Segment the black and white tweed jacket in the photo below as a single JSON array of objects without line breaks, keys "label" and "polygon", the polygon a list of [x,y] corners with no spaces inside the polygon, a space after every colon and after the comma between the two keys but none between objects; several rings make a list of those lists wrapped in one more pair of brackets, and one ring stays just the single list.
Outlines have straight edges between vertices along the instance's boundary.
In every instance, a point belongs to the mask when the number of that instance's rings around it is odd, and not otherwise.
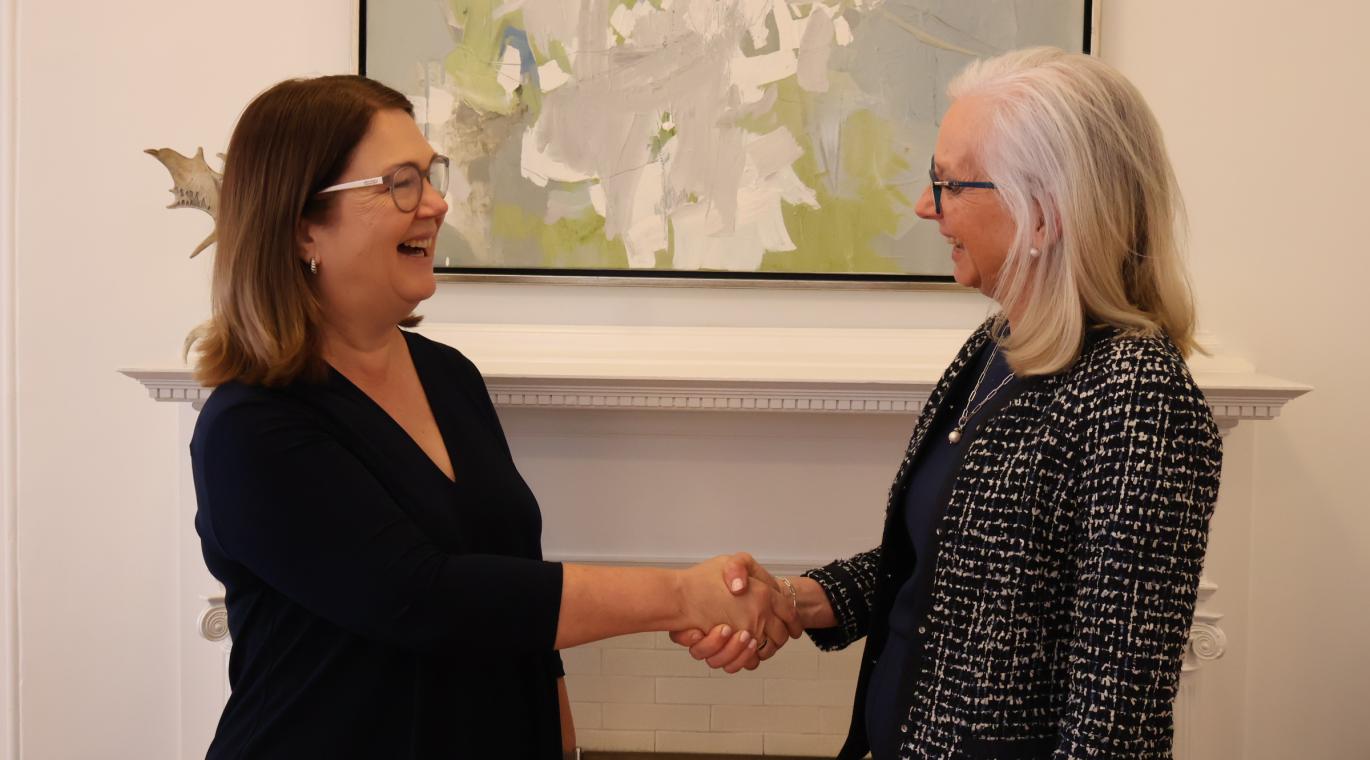
[{"label": "black and white tweed jacket", "polygon": [[[1175,346],[1164,338],[1125,337],[1106,329],[1090,332],[1077,362],[1063,374],[1029,379],[961,445],[967,450],[947,492],[945,513],[936,531],[938,543],[929,611],[919,625],[921,652],[904,679],[912,706],[902,726],[901,758],[1171,758],[1172,708],[1220,477],[1221,441],[1211,411]],[[868,751],[864,727],[865,696],[873,664],[885,645],[891,601],[912,571],[913,558],[900,512],[908,470],[955,380],[989,338],[990,321],[972,335],[932,392],[915,428],[889,496],[882,547],[807,573],[826,590],[839,620],[837,627],[809,632],[818,647],[837,650],[867,636],[851,731],[839,758],[860,758]]]}]

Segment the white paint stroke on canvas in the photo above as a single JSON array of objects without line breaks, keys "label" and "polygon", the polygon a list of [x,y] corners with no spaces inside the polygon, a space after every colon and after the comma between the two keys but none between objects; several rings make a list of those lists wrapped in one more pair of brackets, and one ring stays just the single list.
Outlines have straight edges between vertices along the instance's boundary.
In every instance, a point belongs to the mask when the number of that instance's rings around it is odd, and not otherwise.
[{"label": "white paint stroke on canvas", "polygon": [[[837,50],[854,43],[854,28],[869,20],[886,23],[940,50],[974,53],[963,39],[950,40],[888,12],[885,0],[512,0],[430,0],[439,4],[457,49],[438,65],[426,64],[420,74],[423,90],[411,96],[436,148],[451,157],[454,173],[447,224],[464,240],[477,266],[500,264],[494,227],[497,208],[491,164],[504,145],[518,145],[518,174],[546,203],[541,222],[548,225],[594,212],[605,240],[621,242],[630,268],[653,268],[668,250],[672,270],[758,271],[764,255],[796,250],[796,232],[787,228],[785,207],[817,209],[835,195],[853,199],[857,183],[841,164],[844,131],[854,113],[875,107],[881,94],[864,92],[848,74],[835,75],[829,64]],[[821,100],[825,108],[808,113],[800,134],[774,114],[785,105],[779,94],[782,80]],[[915,169],[904,175],[874,177],[901,208],[903,227],[916,222],[901,187],[918,181]],[[933,29],[958,32],[931,15]],[[799,160],[810,160],[810,171],[796,173]]]}]

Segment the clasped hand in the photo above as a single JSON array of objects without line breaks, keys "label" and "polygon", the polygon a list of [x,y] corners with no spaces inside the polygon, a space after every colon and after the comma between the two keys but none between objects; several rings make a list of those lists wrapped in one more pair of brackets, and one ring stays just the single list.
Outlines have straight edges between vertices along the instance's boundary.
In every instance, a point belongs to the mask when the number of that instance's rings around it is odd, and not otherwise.
[{"label": "clasped hand", "polygon": [[[803,631],[793,597],[762,567],[747,553],[740,553],[730,556],[719,556],[686,570],[685,602],[691,620],[699,621],[699,627],[675,631],[669,635],[675,643],[689,647],[694,658],[706,660],[711,667],[734,673],[742,669],[754,670],[761,661],[772,657],[789,638],[797,638]],[[706,635],[703,629],[712,626]]]}]

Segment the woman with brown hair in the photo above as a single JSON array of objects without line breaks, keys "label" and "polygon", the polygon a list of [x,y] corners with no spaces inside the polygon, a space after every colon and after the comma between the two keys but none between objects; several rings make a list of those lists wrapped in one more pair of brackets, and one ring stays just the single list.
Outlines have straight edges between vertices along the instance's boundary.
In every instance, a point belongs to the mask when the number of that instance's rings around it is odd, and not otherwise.
[{"label": "woman with brown hair", "polygon": [[208,757],[555,758],[574,744],[558,649],[629,632],[727,625],[748,635],[751,664],[763,642],[784,642],[795,620],[790,602],[762,583],[745,584],[738,599],[718,584],[722,557],[682,571],[564,565],[541,560],[541,516],[535,498],[517,471],[480,374],[460,352],[399,328],[416,325],[415,306],[434,293],[433,252],[444,214],[448,162],[421,136],[404,95],[359,76],[284,81],[260,95],[245,110],[232,136],[225,166],[210,320],[190,335],[198,381],[215,388],[198,419],[190,449],[198,502],[196,521],[206,563],[226,588],[232,689]]}]

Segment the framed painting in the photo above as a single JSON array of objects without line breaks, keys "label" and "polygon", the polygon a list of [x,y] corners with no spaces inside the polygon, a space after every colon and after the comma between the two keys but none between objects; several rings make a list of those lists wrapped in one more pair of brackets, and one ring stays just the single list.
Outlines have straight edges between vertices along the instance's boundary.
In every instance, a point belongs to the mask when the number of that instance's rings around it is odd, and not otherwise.
[{"label": "framed painting", "polygon": [[437,269],[448,278],[581,278],[589,281],[710,285],[770,283],[910,287],[951,286],[950,261],[936,226],[915,216],[950,78],[970,60],[1014,48],[1042,44],[1089,53],[1095,12],[1089,0],[389,0],[360,3],[360,72],[394,87],[412,99],[420,126],[437,151],[451,157],[450,208],[440,233]]}]

